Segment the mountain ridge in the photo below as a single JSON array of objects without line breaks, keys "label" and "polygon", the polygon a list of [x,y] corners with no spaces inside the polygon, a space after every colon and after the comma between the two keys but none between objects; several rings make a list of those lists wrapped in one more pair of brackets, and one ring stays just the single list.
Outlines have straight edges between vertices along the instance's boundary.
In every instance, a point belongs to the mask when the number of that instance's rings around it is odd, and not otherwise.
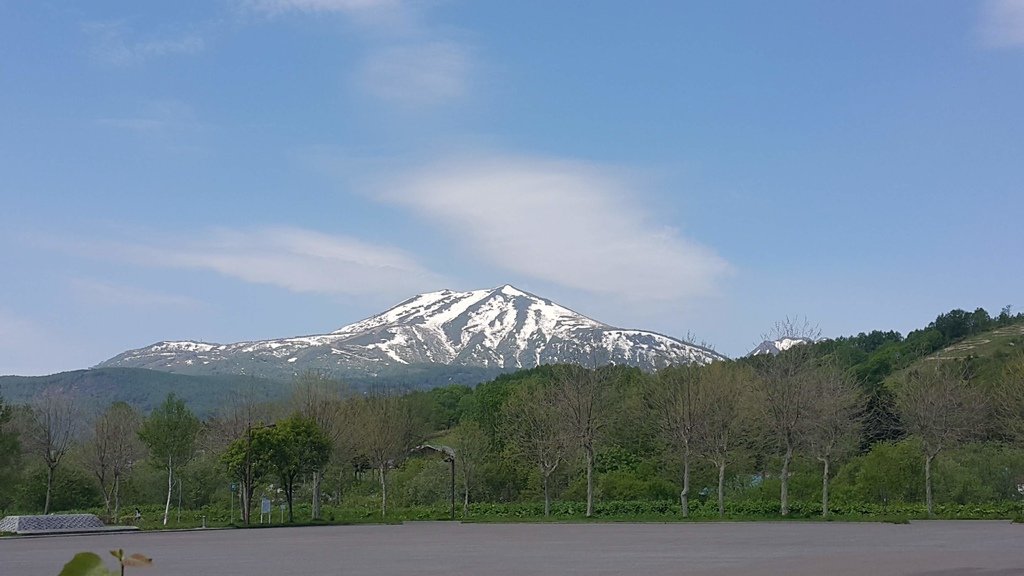
[{"label": "mountain ridge", "polygon": [[549,300],[506,284],[497,288],[462,292],[443,290],[416,295],[385,311],[327,333],[277,339],[220,344],[185,340],[165,341],[121,353],[96,367],[131,367],[192,374],[236,374],[285,379],[308,369],[325,370],[343,377],[373,377],[398,371],[404,366],[440,365],[473,367],[491,370],[513,370],[560,362],[591,364],[623,364],[650,370],[669,364],[710,362],[726,358],[706,348],[651,331],[618,328],[590,318]]}]

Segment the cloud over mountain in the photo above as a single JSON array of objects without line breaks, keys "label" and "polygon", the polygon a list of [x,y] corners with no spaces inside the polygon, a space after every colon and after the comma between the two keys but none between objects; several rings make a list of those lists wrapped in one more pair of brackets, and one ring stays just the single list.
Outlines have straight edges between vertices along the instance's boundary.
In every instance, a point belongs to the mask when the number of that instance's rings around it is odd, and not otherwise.
[{"label": "cloud over mountain", "polygon": [[655,218],[638,197],[641,191],[631,181],[599,166],[580,162],[513,156],[491,156],[448,160],[411,173],[388,187],[382,199],[414,210],[479,258],[510,272],[580,290],[606,293],[633,298],[667,300],[684,299],[713,292],[722,276],[730,270],[729,264],[716,253]]}]

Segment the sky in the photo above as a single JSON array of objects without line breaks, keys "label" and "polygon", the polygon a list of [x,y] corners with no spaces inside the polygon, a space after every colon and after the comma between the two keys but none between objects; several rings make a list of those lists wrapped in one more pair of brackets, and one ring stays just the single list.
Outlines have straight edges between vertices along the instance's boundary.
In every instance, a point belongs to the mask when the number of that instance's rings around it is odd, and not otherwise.
[{"label": "sky", "polygon": [[418,293],[514,285],[609,324],[704,341],[730,357],[746,353],[780,319],[805,318],[829,338],[878,329],[908,333],[950,309],[1024,307],[1024,0],[552,2],[471,2],[460,0],[212,0],[171,2],[0,0],[0,374],[36,375],[89,367],[129,349],[178,338],[220,343],[325,333],[379,312]]}]

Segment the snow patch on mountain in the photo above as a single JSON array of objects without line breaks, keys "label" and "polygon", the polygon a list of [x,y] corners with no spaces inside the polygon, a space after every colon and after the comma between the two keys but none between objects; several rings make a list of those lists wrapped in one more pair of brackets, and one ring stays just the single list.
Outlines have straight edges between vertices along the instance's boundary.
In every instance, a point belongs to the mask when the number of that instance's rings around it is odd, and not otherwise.
[{"label": "snow patch on mountain", "polygon": [[800,337],[783,337],[775,340],[765,340],[746,355],[749,356],[756,356],[766,354],[776,355],[797,345],[813,343],[812,339]]},{"label": "snow patch on mountain", "polygon": [[705,363],[725,358],[711,350],[654,332],[619,329],[594,320],[544,298],[505,285],[494,289],[460,292],[445,290],[417,295],[380,314],[340,328],[328,334],[232,344],[212,344],[196,342],[163,342],[124,353],[99,365],[137,367],[175,372],[248,374],[282,378],[309,369],[323,369],[339,374],[375,374],[383,366],[395,367],[430,364],[508,370],[561,362],[574,362],[589,365],[613,363],[636,366],[649,371],[668,364]]}]

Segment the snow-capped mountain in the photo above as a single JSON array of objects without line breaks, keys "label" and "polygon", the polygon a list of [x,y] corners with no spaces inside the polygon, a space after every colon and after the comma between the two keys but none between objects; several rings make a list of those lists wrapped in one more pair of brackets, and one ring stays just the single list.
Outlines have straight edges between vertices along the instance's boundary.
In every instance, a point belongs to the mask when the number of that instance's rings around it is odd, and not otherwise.
[{"label": "snow-capped mountain", "polygon": [[446,290],[418,295],[382,313],[326,334],[264,341],[217,344],[187,341],[163,342],[126,352],[102,363],[98,367],[132,367],[193,374],[245,374],[273,378],[288,378],[307,369],[323,370],[342,377],[359,379],[431,366],[483,369],[495,373],[565,361],[597,366],[609,363],[636,366],[649,371],[668,364],[705,363],[724,358],[716,352],[657,333],[616,328],[586,317],[553,302],[506,285],[495,289],[458,292]]},{"label": "snow-capped mountain", "polygon": [[765,354],[770,354],[774,356],[796,345],[808,344],[814,342],[810,339],[801,337],[784,337],[774,340],[765,340],[746,355],[749,356],[755,356]]}]

